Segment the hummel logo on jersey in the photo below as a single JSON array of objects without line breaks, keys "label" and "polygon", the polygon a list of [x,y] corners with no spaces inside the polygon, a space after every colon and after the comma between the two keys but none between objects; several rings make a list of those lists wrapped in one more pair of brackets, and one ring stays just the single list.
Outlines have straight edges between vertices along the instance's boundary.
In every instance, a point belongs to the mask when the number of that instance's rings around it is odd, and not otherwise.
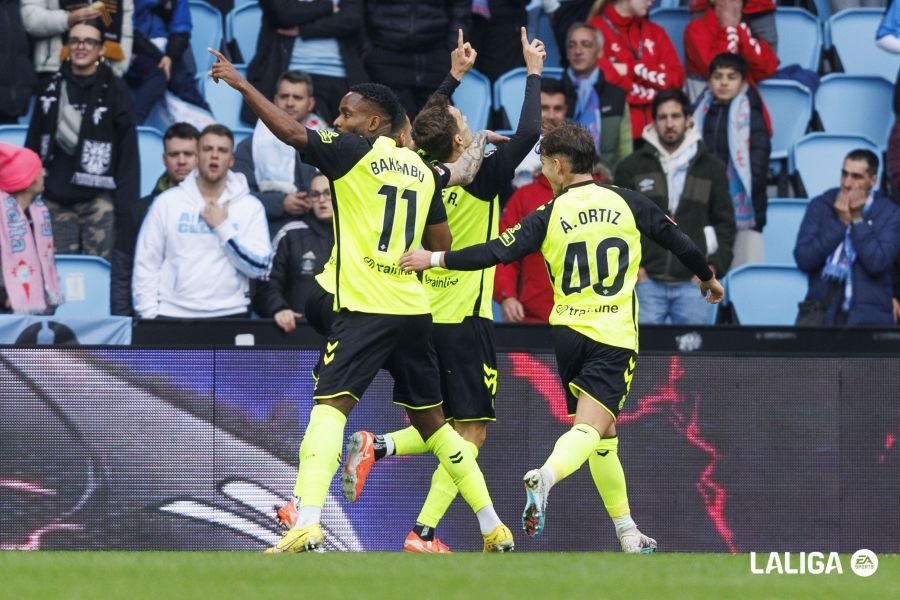
[{"label": "hummel logo on jersey", "polygon": [[486,364],[483,364],[484,376],[484,382],[487,388],[491,391],[492,395],[496,395],[497,387],[497,370],[490,367]]},{"label": "hummel logo on jersey", "polygon": [[332,342],[334,343],[328,342],[326,344],[326,350],[323,356],[323,361],[325,365],[329,364],[333,361],[334,357],[334,353],[339,343],[339,341]]},{"label": "hummel logo on jersey", "polygon": [[450,461],[456,464],[460,463],[463,459],[464,457],[460,451],[457,452],[449,457]]}]

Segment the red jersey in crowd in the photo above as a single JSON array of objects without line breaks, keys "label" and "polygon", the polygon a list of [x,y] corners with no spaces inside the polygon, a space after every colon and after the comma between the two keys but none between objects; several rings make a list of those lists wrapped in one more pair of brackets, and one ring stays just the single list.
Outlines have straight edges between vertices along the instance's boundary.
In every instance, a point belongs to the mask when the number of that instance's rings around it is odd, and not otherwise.
[{"label": "red jersey in crowd", "polygon": [[703,16],[690,22],[686,28],[684,37],[688,74],[708,80],[710,62],[718,54],[728,52],[741,55],[748,63],[748,81],[759,82],[774,74],[778,66],[778,58],[769,44],[752,36],[749,26],[745,22],[735,26],[721,27],[714,10],[708,9]]},{"label": "red jersey in crowd", "polygon": [[[742,13],[746,15],[751,15],[776,10],[776,5],[774,0],[746,0],[743,5]],[[689,9],[691,13],[701,12],[705,10],[710,6],[708,0],[691,0]]]}]

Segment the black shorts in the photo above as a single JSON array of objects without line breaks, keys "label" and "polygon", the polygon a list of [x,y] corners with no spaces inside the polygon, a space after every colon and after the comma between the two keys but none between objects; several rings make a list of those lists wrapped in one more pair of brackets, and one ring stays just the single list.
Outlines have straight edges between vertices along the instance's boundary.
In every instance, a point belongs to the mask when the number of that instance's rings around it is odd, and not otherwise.
[{"label": "black shorts", "polygon": [[468,317],[460,324],[434,324],[434,339],[440,371],[441,394],[444,400],[443,409],[446,418],[461,421],[495,420],[494,401],[498,385],[493,321],[479,317]]},{"label": "black shorts", "polygon": [[307,297],[304,308],[306,321],[318,333],[324,337],[327,337],[333,325],[334,319],[336,314],[333,309],[334,295],[328,292],[316,281],[312,286]]},{"label": "black shorts", "polygon": [[347,311],[337,313],[317,368],[318,377],[313,399],[326,399],[348,394],[358,401],[381,368],[386,369],[394,379],[394,403],[414,409],[422,409],[441,405],[441,398],[438,368],[433,339],[432,315],[380,315]]},{"label": "black shorts", "polygon": [[578,392],[583,392],[608,410],[617,419],[629,391],[638,355],[635,351],[602,344],[568,327],[561,326],[552,328],[554,333],[554,344],[559,373],[566,393],[569,416],[576,414]]}]

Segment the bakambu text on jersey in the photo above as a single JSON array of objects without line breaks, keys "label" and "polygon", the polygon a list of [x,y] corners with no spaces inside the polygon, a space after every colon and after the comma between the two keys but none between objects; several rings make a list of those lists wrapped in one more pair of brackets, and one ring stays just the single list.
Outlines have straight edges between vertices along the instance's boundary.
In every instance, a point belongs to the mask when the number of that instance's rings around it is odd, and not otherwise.
[{"label": "bakambu text on jersey", "polygon": [[373,174],[377,175],[384,171],[395,171],[414,178],[423,183],[425,179],[425,172],[416,165],[397,160],[392,157],[370,161],[370,168]]}]

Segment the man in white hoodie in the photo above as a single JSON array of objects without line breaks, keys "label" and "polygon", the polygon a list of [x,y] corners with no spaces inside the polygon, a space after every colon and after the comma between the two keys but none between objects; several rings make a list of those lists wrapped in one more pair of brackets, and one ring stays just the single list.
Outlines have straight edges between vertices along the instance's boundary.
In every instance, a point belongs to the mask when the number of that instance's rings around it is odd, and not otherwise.
[{"label": "man in white hoodie", "polygon": [[142,226],[137,243],[133,280],[133,294],[136,314],[142,318],[210,318],[248,316],[249,280],[264,275],[272,254],[265,212],[260,201],[250,194],[246,178],[229,170],[234,162],[232,133],[225,125],[209,125],[201,132],[198,144],[198,168],[178,185],[164,192],[154,201]]},{"label": "man in white hoodie", "polygon": [[[695,244],[706,253],[710,267],[718,278],[730,267],[736,230],[733,204],[729,192],[726,165],[706,148],[691,117],[689,100],[681,90],[664,90],[657,95],[652,104],[652,121],[643,131],[644,146],[617,164],[614,181],[615,185],[643,193],[662,209]],[[698,289],[699,281],[692,272],[676,261],[671,260],[664,248],[645,238],[642,243],[642,260],[636,288],[640,307],[639,324],[703,324],[709,322],[710,308]]]}]

